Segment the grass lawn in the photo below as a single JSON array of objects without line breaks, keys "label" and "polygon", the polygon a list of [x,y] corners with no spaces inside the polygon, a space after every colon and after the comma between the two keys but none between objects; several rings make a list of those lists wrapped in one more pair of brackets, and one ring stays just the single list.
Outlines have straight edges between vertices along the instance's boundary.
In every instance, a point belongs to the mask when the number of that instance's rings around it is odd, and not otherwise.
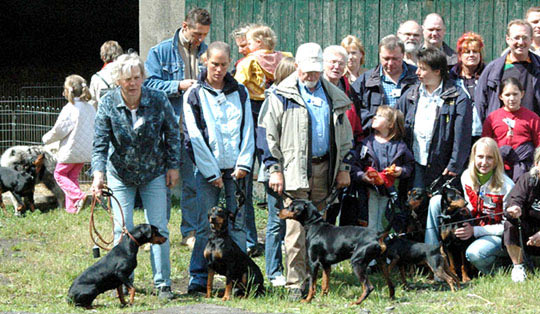
[{"label": "grass lawn", "polygon": [[[95,262],[91,254],[92,245],[89,235],[89,210],[85,209],[78,215],[71,215],[62,210],[30,213],[24,217],[14,217],[11,213],[7,216],[0,212],[0,312],[11,311],[58,313],[86,312],[86,310],[73,307],[66,302],[67,292],[72,282],[82,271]],[[318,293],[311,304],[306,304],[288,301],[285,289],[273,289],[264,297],[256,299],[234,299],[224,305],[256,312],[321,313],[379,313],[383,312],[410,313],[540,313],[540,277],[533,275],[524,283],[514,285],[507,272],[501,271],[493,276],[476,279],[455,293],[450,292],[446,285],[436,284],[419,275],[409,279],[413,284],[409,290],[400,285],[397,272],[392,273],[396,287],[396,300],[389,299],[387,290],[380,275],[376,274],[369,276],[376,288],[361,306],[348,306],[362,293],[347,261],[333,267],[329,296],[321,297]],[[219,298],[206,299],[183,295],[169,303],[160,303],[152,291],[152,275],[148,252],[140,249],[136,271],[135,284],[137,291],[134,307],[122,308],[117,298],[113,298],[109,292],[99,295],[93,304],[97,306],[96,313],[138,312],[202,302],[223,305]],[[188,268],[190,252],[186,247],[180,246],[180,211],[174,207],[170,224],[173,292],[185,294],[187,288]],[[96,214],[98,228],[110,238],[111,225],[108,216],[102,211]],[[266,210],[256,210],[257,224],[261,231],[265,227]],[[138,210],[135,215],[135,223],[144,223],[144,214]],[[255,259],[264,273],[264,256]]]}]

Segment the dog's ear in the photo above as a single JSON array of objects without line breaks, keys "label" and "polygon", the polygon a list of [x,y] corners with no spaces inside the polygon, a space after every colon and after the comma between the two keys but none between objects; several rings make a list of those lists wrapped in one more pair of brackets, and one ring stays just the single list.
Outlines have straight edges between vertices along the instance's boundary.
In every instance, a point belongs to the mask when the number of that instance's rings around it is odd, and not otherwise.
[{"label": "dog's ear", "polygon": [[44,156],[44,154],[39,154],[36,159],[33,163],[33,164],[35,167],[35,173],[38,174],[40,173],[43,167],[45,159]]}]

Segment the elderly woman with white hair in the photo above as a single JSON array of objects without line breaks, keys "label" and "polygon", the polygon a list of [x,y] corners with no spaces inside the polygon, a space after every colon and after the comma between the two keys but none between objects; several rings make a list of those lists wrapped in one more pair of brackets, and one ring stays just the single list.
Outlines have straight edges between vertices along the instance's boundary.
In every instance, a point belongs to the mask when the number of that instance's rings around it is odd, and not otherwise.
[{"label": "elderly woman with white hair", "polygon": [[[142,86],[145,76],[144,65],[136,53],[122,55],[116,60],[113,72],[113,77],[118,87],[101,99],[96,117],[92,158],[92,166],[93,176],[92,191],[99,196],[106,177],[108,186],[118,200],[122,209],[127,230],[133,229],[133,210],[136,192],[140,193],[144,207],[147,223],[156,226],[161,234],[168,238],[167,196],[167,187],[172,187],[178,182],[180,162],[180,136],[177,122],[174,117],[173,109],[165,93]],[[168,240],[161,245],[153,244],[150,255],[155,284],[160,299],[172,299],[170,272],[170,244]],[[114,225],[115,244],[122,236],[121,213],[116,202],[112,202],[115,227]]]}]

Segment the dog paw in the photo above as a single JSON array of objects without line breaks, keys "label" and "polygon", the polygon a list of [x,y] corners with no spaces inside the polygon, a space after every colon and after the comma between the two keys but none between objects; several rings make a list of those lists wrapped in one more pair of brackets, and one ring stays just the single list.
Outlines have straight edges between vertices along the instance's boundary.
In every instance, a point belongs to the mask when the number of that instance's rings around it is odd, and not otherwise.
[{"label": "dog paw", "polygon": [[221,300],[224,301],[229,301],[230,300],[230,296],[223,296]]}]

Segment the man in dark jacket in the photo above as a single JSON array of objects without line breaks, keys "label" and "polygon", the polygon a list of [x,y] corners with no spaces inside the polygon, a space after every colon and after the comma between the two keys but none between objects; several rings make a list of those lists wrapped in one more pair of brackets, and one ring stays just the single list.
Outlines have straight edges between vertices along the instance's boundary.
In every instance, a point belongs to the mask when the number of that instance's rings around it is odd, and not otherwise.
[{"label": "man in dark jacket", "polygon": [[444,42],[444,39],[446,31],[446,25],[444,19],[439,14],[435,13],[430,13],[425,17],[423,24],[424,46],[426,48],[431,47],[436,48],[440,50],[445,54],[447,62],[448,68],[450,69],[458,63],[458,57],[457,53]]},{"label": "man in dark jacket", "polygon": [[440,50],[433,48],[428,48],[418,53],[418,66],[417,75],[421,83],[411,88],[399,99],[398,106],[405,116],[405,136],[404,140],[413,153],[415,161],[415,174],[413,186],[418,187],[427,187],[438,177],[442,175],[457,176],[464,170],[470,150],[472,118],[472,110],[469,99],[462,89],[456,85],[454,81],[448,79],[447,65],[445,56]]},{"label": "man in dark jacket", "polygon": [[489,63],[486,67],[479,79],[475,91],[475,105],[482,123],[490,113],[500,108],[501,104],[499,97],[499,87],[502,81],[508,77],[515,77],[520,81],[525,90],[525,94],[521,102],[522,106],[533,111],[537,114],[540,114],[540,57],[529,51],[532,41],[532,28],[530,24],[522,20],[513,20],[508,24],[506,38],[507,43],[510,47],[510,51]]},{"label": "man in dark jacket", "polygon": [[361,116],[363,129],[366,135],[370,133],[372,119],[380,105],[388,105],[395,108],[398,98],[417,82],[416,67],[408,64],[403,61],[404,53],[404,46],[397,36],[390,35],[383,38],[379,45],[379,56],[380,64],[373,69],[369,70],[360,76],[352,86],[360,99],[361,103]]}]

